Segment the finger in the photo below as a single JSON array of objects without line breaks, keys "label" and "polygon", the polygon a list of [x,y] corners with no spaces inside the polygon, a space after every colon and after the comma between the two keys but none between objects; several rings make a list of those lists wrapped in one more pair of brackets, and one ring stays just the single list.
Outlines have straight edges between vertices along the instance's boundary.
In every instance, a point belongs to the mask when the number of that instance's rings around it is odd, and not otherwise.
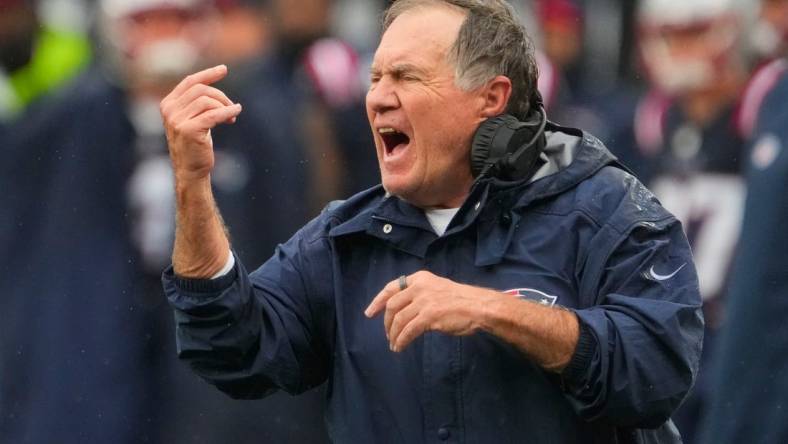
[{"label": "finger", "polygon": [[394,318],[404,307],[410,306],[413,299],[413,294],[412,289],[407,289],[405,290],[399,291],[389,298],[385,305],[384,322],[384,328],[387,333],[387,338]]},{"label": "finger", "polygon": [[199,97],[193,102],[179,109],[173,114],[172,119],[173,122],[186,122],[203,113],[206,111],[224,106],[218,101],[209,97]]},{"label": "finger", "polygon": [[364,313],[369,318],[376,316],[385,306],[389,298],[401,290],[399,288],[398,280],[394,280],[390,282],[379,292],[366,309]]},{"label": "finger", "polygon": [[387,337],[393,349],[393,345],[396,344],[398,339],[405,328],[409,323],[419,315],[421,308],[420,306],[414,303],[410,303],[398,312],[393,318],[390,324],[386,329],[387,333]]},{"label": "finger", "polygon": [[232,104],[234,105],[211,109],[201,114],[194,119],[202,129],[210,129],[221,123],[232,121],[241,113],[243,107],[239,104]]},{"label": "finger", "polygon": [[180,110],[175,115],[173,121],[187,121],[211,109],[217,109],[226,106],[214,99],[206,96],[203,96],[198,98]]},{"label": "finger", "polygon": [[185,77],[173,90],[167,97],[170,98],[177,98],[184,94],[191,86],[201,83],[208,85],[216,82],[227,76],[228,70],[224,64],[203,70]]},{"label": "finger", "polygon": [[198,84],[191,87],[181,96],[168,105],[176,109],[187,106],[194,101],[203,96],[206,96],[214,99],[226,106],[232,105],[233,103],[225,94],[225,93],[218,89],[204,84]]},{"label": "finger", "polygon": [[405,325],[400,333],[398,334],[395,342],[391,342],[391,349],[395,352],[400,352],[406,348],[411,342],[420,336],[426,331],[428,326],[423,316],[418,315]]}]

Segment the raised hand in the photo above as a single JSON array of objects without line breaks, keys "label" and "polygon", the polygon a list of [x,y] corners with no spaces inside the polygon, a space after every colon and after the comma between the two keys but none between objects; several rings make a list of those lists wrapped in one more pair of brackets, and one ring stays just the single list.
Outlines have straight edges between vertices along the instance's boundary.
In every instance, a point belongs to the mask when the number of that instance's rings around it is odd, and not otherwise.
[{"label": "raised hand", "polygon": [[209,86],[227,76],[227,68],[224,64],[187,76],[162,101],[160,106],[174,170],[176,181],[189,181],[207,178],[214,165],[213,145],[210,130],[220,123],[234,123],[242,108],[240,104],[234,104],[220,89]]},{"label": "raised hand", "polygon": [[228,261],[230,251],[224,225],[213,198],[210,181],[210,173],[214,166],[214,156],[211,129],[221,123],[234,123],[241,110],[241,105],[233,103],[224,93],[210,85],[227,76],[227,66],[220,65],[188,76],[182,81],[162,100],[160,108],[164,123],[175,177],[176,193],[176,231],[173,255],[174,270],[180,276],[192,278],[208,278],[220,271]]}]

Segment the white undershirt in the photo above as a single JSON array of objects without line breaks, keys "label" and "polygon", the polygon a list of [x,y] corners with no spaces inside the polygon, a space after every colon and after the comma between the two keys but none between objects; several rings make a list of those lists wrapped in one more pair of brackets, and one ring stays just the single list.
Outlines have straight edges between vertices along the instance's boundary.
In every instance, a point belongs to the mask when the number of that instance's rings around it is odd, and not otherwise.
[{"label": "white undershirt", "polygon": [[211,279],[217,279],[222,277],[229,273],[234,268],[235,262],[234,255],[230,252],[228,252],[228,258],[225,263],[224,267],[221,270],[211,277]]},{"label": "white undershirt", "polygon": [[428,209],[424,210],[425,214],[430,224],[438,236],[443,236],[449,224],[460,208],[450,208],[448,209]]}]

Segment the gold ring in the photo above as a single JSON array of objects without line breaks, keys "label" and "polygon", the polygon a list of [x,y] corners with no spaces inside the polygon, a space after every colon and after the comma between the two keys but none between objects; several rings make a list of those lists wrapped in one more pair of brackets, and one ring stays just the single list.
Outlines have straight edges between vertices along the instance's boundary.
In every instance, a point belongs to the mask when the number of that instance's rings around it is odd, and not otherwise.
[{"label": "gold ring", "polygon": [[402,291],[406,289],[408,285],[406,280],[406,276],[405,275],[401,275],[398,279],[398,282],[400,291]]}]

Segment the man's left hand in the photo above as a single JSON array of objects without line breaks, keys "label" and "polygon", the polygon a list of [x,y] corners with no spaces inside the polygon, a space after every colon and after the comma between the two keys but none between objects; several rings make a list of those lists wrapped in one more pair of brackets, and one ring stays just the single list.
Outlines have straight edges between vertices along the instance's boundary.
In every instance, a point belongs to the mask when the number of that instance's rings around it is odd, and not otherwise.
[{"label": "man's left hand", "polygon": [[461,284],[437,276],[427,271],[420,271],[411,275],[389,282],[377,295],[365,311],[365,315],[371,319],[385,309],[384,322],[385,329],[392,351],[400,352],[415,339],[428,331],[436,331],[457,336],[470,335],[481,328],[483,302],[492,300],[497,293],[493,291]]}]

